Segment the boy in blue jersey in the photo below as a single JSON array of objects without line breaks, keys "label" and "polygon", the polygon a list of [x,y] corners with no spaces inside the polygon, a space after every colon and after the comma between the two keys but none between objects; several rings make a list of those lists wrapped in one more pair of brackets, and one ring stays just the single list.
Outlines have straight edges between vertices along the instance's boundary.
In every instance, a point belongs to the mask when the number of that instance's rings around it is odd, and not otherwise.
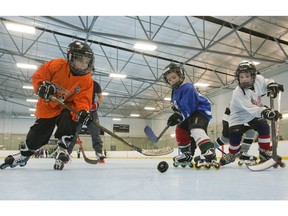
[{"label": "boy in blue jersey", "polygon": [[173,104],[173,108],[174,113],[170,116],[167,122],[168,125],[173,126],[177,125],[175,133],[176,133],[176,138],[180,152],[182,153],[173,158],[174,162],[181,163],[191,162],[193,158],[196,147],[197,145],[201,152],[200,157],[195,157],[196,167],[198,162],[209,163],[207,164],[216,162],[216,156],[213,144],[207,134],[207,130],[208,124],[212,117],[211,114],[211,104],[207,98],[202,96],[191,83],[184,83],[185,76],[183,68],[177,64],[171,63],[164,69],[163,76],[165,81],[172,89],[171,101]]}]

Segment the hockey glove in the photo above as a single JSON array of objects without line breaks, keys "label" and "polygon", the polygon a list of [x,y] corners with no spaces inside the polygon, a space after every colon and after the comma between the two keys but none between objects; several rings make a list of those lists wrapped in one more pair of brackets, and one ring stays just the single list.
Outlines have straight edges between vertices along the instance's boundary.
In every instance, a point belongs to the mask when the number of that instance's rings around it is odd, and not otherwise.
[{"label": "hockey glove", "polygon": [[275,83],[275,82],[272,83],[268,84],[267,89],[267,96],[269,97],[276,98],[280,90],[281,91],[282,91],[283,93],[284,89],[283,85]]},{"label": "hockey glove", "polygon": [[169,118],[167,122],[167,125],[174,126],[180,123],[183,119],[183,117],[180,112],[174,112]]},{"label": "hockey glove", "polygon": [[92,104],[90,108],[90,111],[94,111],[98,110],[99,106],[100,105],[96,102],[92,103]]},{"label": "hockey glove", "polygon": [[56,87],[50,82],[46,81],[43,81],[40,85],[37,92],[37,95],[42,98],[46,101],[50,101],[49,96],[57,93]]},{"label": "hockey glove", "polygon": [[280,119],[282,118],[282,114],[277,111],[278,110],[273,110],[269,108],[264,110],[263,110],[261,114],[262,117],[269,120],[273,120],[273,118],[276,122],[280,117]]},{"label": "hockey glove", "polygon": [[85,125],[89,124],[92,120],[92,118],[90,114],[90,113],[85,110],[81,110],[78,115],[77,121],[82,124]]}]

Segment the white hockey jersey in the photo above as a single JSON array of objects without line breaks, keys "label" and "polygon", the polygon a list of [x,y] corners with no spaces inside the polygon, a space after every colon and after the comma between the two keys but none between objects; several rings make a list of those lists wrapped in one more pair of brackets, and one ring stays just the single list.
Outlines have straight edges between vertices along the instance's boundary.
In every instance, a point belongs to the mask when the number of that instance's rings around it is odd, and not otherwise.
[{"label": "white hockey jersey", "polygon": [[248,89],[243,89],[238,86],[233,90],[232,98],[230,102],[230,108],[231,112],[229,120],[229,125],[230,127],[236,125],[244,124],[250,121],[256,117],[261,117],[261,112],[266,108],[262,105],[261,101],[261,97],[267,94],[267,85],[272,82],[274,82],[274,80],[270,79],[266,79],[261,75],[257,74],[254,84],[254,90]]}]

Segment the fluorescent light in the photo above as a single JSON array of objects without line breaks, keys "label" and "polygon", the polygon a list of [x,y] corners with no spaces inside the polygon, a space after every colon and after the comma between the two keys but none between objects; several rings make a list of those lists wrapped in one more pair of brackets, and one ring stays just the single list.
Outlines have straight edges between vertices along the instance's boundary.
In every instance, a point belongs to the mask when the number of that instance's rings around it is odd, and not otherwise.
[{"label": "fluorescent light", "polygon": [[37,69],[37,65],[26,64],[22,63],[18,63],[16,64],[18,68],[33,69]]},{"label": "fluorescent light", "polygon": [[136,49],[145,50],[152,51],[156,50],[157,46],[150,44],[140,43],[136,43],[133,48]]},{"label": "fluorescent light", "polygon": [[169,137],[175,137],[177,135],[174,133],[169,135],[171,136]]},{"label": "fluorescent light", "polygon": [[148,110],[155,110],[155,108],[153,107],[146,107],[143,109]]},{"label": "fluorescent light", "polygon": [[6,27],[8,30],[20,32],[32,34],[35,34],[35,27],[18,24],[12,23],[6,23]]},{"label": "fluorescent light", "polygon": [[114,118],[111,120],[116,121],[121,121],[121,119],[119,118]]},{"label": "fluorescent light", "polygon": [[169,97],[165,97],[164,100],[167,101],[171,101],[171,98]]},{"label": "fluorescent light", "polygon": [[206,83],[194,83],[194,86],[199,87],[207,87],[210,85]]},{"label": "fluorescent light", "polygon": [[130,114],[131,117],[139,117],[141,115],[137,114]]},{"label": "fluorescent light", "polygon": [[124,74],[118,74],[112,73],[108,76],[116,78],[125,78],[128,76]]},{"label": "fluorescent light", "polygon": [[35,114],[30,114],[30,116],[35,117]]},{"label": "fluorescent light", "polygon": [[31,111],[35,112],[36,110],[36,108],[29,108],[29,111]]},{"label": "fluorescent light", "polygon": [[23,89],[33,89],[33,86],[23,86]]},{"label": "fluorescent light", "polygon": [[34,102],[34,103],[38,102],[38,99],[26,99],[27,102]]},{"label": "fluorescent light", "polygon": [[109,93],[107,92],[102,92],[102,95],[105,96],[109,95]]}]

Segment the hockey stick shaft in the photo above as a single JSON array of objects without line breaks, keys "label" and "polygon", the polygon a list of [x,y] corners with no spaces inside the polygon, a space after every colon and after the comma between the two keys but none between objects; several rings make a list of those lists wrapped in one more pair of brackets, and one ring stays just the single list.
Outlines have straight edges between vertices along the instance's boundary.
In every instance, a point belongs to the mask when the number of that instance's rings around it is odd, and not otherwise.
[{"label": "hockey stick shaft", "polygon": [[[102,130],[116,139],[117,139],[126,145],[130,147],[140,153],[144,155],[151,156],[156,156],[165,155],[170,153],[173,152],[173,149],[168,147],[166,148],[154,150],[146,150],[139,147],[133,145],[126,141],[125,140],[114,133],[106,128],[100,125],[98,121],[95,121],[97,127],[98,127]],[[51,95],[49,98],[53,101],[56,102],[77,115],[79,115],[79,112],[73,109],[67,105],[62,101],[55,97]]]},{"label": "hockey stick shaft", "polygon": [[[253,171],[262,171],[270,168],[276,165],[277,163],[277,144],[278,146],[277,134],[279,131],[279,125],[277,127],[277,132],[276,129],[276,123],[275,119],[272,119],[271,122],[271,126],[272,144],[272,158],[262,163],[255,165],[251,165],[253,166],[246,165],[248,169],[252,170]],[[271,94],[270,99],[270,108],[273,109],[274,109],[274,97],[273,99]],[[278,110],[280,113],[280,106],[281,96],[281,92],[279,92],[278,103]],[[279,121],[278,119],[277,124],[279,124]]]}]

